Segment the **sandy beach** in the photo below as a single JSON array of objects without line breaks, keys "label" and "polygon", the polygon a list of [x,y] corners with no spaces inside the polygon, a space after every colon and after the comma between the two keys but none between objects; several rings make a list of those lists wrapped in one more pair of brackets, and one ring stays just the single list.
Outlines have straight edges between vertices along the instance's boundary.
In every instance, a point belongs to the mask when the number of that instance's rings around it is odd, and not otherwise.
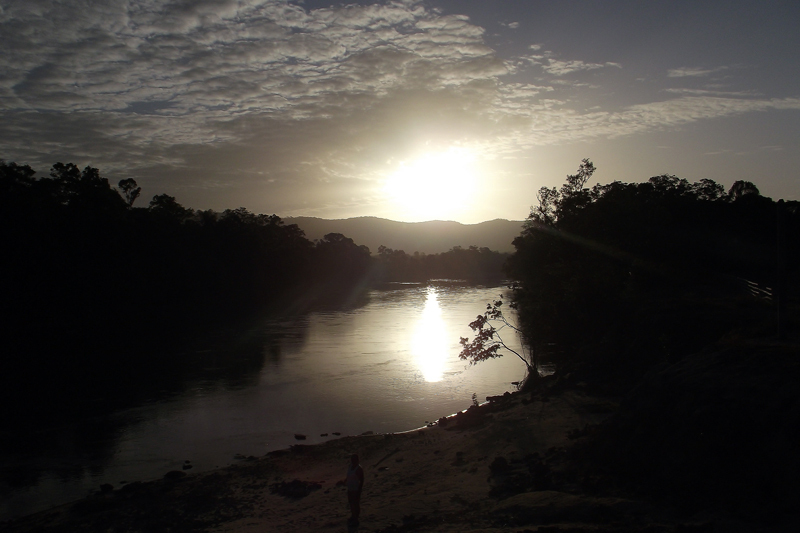
[{"label": "sandy beach", "polygon": [[[549,397],[509,394],[428,427],[403,433],[349,436],[312,446],[300,445],[212,472],[184,475],[175,471],[161,480],[130,484],[119,490],[100,490],[92,497],[4,524],[9,533],[40,531],[189,531],[237,532],[290,531],[525,531],[525,527],[513,528],[519,509],[541,509],[543,523],[555,524],[574,513],[591,515],[591,508],[625,509],[626,516],[634,502],[591,499],[552,490],[529,491],[537,482],[530,473],[548,459],[571,444],[584,428],[599,423],[616,409],[615,402],[573,391]],[[341,485],[351,453],[358,453],[366,476],[359,527],[347,527],[349,513],[345,488]]]}]

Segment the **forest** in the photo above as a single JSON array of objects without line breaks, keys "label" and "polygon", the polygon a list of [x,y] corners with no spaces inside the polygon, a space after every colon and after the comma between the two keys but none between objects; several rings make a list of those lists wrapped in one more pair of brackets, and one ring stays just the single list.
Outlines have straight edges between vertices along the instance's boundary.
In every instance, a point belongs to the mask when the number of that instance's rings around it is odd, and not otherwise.
[{"label": "forest", "polygon": [[[562,390],[582,391],[619,401],[618,411],[607,421],[573,436],[580,441],[562,458],[578,490],[590,494],[637,494],[691,513],[711,508],[763,525],[779,522],[784,513],[794,513],[799,492],[800,460],[796,444],[800,429],[800,352],[797,347],[800,313],[800,202],[767,199],[752,182],[736,181],[728,191],[710,179],[692,183],[671,175],[660,175],[639,183],[611,183],[587,187],[595,168],[589,159],[559,188],[542,188],[506,268],[516,283],[512,302],[534,359],[555,362],[556,374],[526,382],[532,397],[545,398]],[[486,334],[502,309],[495,301],[478,324]],[[466,355],[485,355],[490,336],[477,337],[483,352],[467,350]]]},{"label": "forest", "polygon": [[758,332],[785,335],[790,314],[795,317],[798,301],[798,258],[800,254],[800,202],[776,202],[762,195],[752,182],[736,181],[728,191],[708,178],[692,183],[672,175],[660,175],[640,183],[615,182],[586,187],[596,168],[587,158],[561,188],[541,188],[522,234],[513,241],[516,250],[506,265],[508,276],[516,281],[514,303],[520,315],[521,326],[535,353],[555,356],[563,372],[581,372],[610,388],[618,381],[625,388],[657,362],[676,361],[725,335],[748,335]]},{"label": "forest", "polygon": [[56,163],[45,178],[28,166],[0,160],[0,236],[4,257],[0,269],[3,286],[2,310],[2,386],[19,404],[48,412],[54,398],[70,398],[63,390],[91,390],[110,397],[193,362],[174,354],[201,331],[229,327],[263,313],[298,314],[322,305],[355,301],[377,283],[389,281],[423,281],[436,278],[478,280],[501,279],[506,255],[476,246],[434,254],[409,254],[381,246],[376,254],[342,234],[332,233],[312,243],[296,225],[286,224],[276,215],[254,214],[243,208],[202,212],[182,206],[172,195],[156,194],[144,208],[136,205],[142,190],[133,179],[120,180],[116,188],[96,168]]}]

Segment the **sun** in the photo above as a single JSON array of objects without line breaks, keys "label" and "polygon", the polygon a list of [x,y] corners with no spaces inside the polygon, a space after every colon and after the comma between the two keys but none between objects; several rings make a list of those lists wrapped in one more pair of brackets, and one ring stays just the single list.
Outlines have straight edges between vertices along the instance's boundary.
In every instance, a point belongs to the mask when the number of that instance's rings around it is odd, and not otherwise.
[{"label": "sun", "polygon": [[401,162],[398,168],[387,179],[384,190],[403,218],[411,221],[438,220],[447,220],[469,210],[476,190],[475,157],[468,149],[454,147],[442,152],[426,153],[409,162]]}]

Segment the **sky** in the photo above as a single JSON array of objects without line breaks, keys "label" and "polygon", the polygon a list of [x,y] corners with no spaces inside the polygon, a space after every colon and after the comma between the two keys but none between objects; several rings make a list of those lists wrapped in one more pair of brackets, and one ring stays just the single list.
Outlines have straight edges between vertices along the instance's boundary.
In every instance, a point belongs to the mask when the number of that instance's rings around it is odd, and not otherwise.
[{"label": "sky", "polygon": [[644,181],[655,175],[672,174],[693,182],[708,177],[729,188],[735,180],[748,180],[773,199],[800,200],[800,176],[796,162],[800,143],[800,1],[649,0],[645,1],[406,0],[341,3],[313,0],[0,0],[0,159],[30,165],[44,176],[55,162],[97,167],[112,184],[131,177],[143,188],[140,207],[156,194],[170,194],[186,207],[217,210],[244,207],[255,213],[328,218],[375,216],[401,221],[454,220],[469,224],[497,218],[523,220],[542,186],[559,186],[588,157],[598,167],[592,183]]}]

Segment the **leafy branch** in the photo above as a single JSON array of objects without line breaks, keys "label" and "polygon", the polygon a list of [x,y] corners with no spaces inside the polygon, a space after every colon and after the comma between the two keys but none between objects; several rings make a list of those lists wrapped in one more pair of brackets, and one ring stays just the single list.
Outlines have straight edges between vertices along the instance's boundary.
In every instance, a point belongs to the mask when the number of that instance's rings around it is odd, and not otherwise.
[{"label": "leafy branch", "polygon": [[459,338],[462,349],[459,355],[460,359],[469,361],[470,365],[504,355],[499,350],[504,349],[512,353],[524,362],[530,375],[538,375],[538,368],[532,357],[526,358],[524,354],[513,349],[506,344],[501,333],[507,328],[522,336],[521,330],[507,319],[503,313],[501,308],[503,304],[502,300],[497,300],[487,305],[486,311],[468,325],[476,334],[472,341],[465,337]]}]

